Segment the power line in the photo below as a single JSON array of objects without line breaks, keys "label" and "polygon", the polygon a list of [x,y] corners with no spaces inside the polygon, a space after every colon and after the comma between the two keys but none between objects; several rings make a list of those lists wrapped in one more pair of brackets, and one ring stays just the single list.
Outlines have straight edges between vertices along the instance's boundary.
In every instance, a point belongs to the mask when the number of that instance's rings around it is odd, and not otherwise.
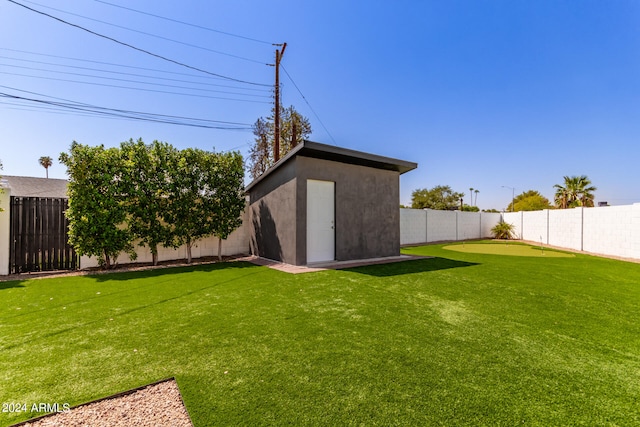
[{"label": "power line", "polygon": [[210,52],[247,61],[263,65],[267,65],[262,61],[253,59],[233,54],[212,49],[184,42],[158,35],[115,24],[67,11],[44,5],[28,0],[23,0],[25,3],[34,4],[44,8],[53,10],[70,15],[111,26],[144,35],[175,43]]},{"label": "power line", "polygon": [[270,86],[270,85],[243,80],[230,77],[215,73],[174,60],[166,57],[132,45],[88,29],[79,25],[71,23],[62,19],[41,11],[37,10],[13,0],[7,0],[7,1],[24,8],[33,12],[50,18],[65,24],[79,29],[94,35],[149,55],[180,66],[214,76],[223,78],[228,80],[259,86]]},{"label": "power line", "polygon": [[331,134],[318,115],[312,107],[297,85],[288,72],[284,66],[282,64],[282,67],[289,79],[297,90],[303,99],[315,116],[321,125],[327,133],[333,142],[337,145],[337,143]]},{"label": "power line", "polygon": [[56,108],[70,110],[75,112],[79,112],[83,115],[89,114],[99,116],[106,116],[129,119],[187,126],[215,129],[232,130],[251,130],[251,125],[244,123],[206,119],[194,118],[183,116],[179,116],[144,112],[103,107],[50,96],[38,93],[0,85],[1,88],[9,89],[34,95],[53,99],[58,101],[52,101],[15,95],[3,92],[0,92],[0,97],[34,104],[45,109]]},{"label": "power line", "polygon": [[159,90],[139,88],[126,86],[122,86],[103,83],[90,82],[86,82],[75,80],[41,76],[33,76],[22,74],[4,72],[0,71],[0,74],[34,78],[48,80],[82,84],[97,86],[108,87],[140,91],[176,95],[211,99],[215,99],[254,103],[271,104],[267,101],[262,101],[243,99],[223,97],[212,96],[175,92]]},{"label": "power line", "polygon": [[[191,84],[196,85],[219,87],[228,88],[239,90],[264,92],[264,93],[272,91],[270,89],[248,88],[210,83],[168,78],[141,74],[122,72],[102,69],[55,63],[50,62],[38,61],[24,59],[4,56],[0,55],[0,59],[5,59],[22,62],[45,65],[82,70],[95,71],[102,73],[138,77],[159,80]],[[36,70],[40,70],[36,68],[15,66],[17,65],[4,64],[7,66],[18,68],[22,68]],[[47,69],[46,72],[51,72],[64,73],[64,72]],[[98,77],[102,79],[107,77]]]},{"label": "power line", "polygon": [[[146,82],[138,80],[126,79],[88,74],[68,72],[63,71],[47,70],[39,68],[21,66],[17,65],[5,64],[0,63],[0,65],[8,67],[23,69],[34,71],[42,71],[50,73],[55,73],[82,77],[86,77],[107,80],[118,81],[130,83],[136,83],[144,85],[150,85],[162,87],[167,87],[180,89],[195,90],[207,92],[219,93],[252,97],[269,98],[271,97],[269,95],[249,94],[211,89],[206,89],[175,85],[150,82]],[[38,76],[33,76],[14,73],[4,72],[0,71],[0,73],[4,74],[35,78],[54,79],[50,77]],[[65,80],[59,79],[59,80],[76,83],[93,84],[103,86],[103,84],[87,82],[81,82],[73,80]],[[130,87],[118,86],[113,87],[128,88]],[[129,88],[133,90],[138,88]]]},{"label": "power line", "polygon": [[[53,58],[64,59],[81,62],[105,65],[122,68],[135,69],[147,71],[151,71],[159,73],[184,76],[201,79],[220,80],[227,80],[217,77],[205,76],[171,71],[161,70],[150,68],[129,65],[112,63],[108,62],[69,57],[28,51],[0,47],[0,50],[4,50],[32,55],[49,57]],[[271,89],[251,88],[243,88],[236,86],[232,86],[209,84],[216,86],[245,90],[260,91],[271,91]],[[83,68],[78,66],[63,65],[13,58],[4,57],[8,59],[15,59],[21,61],[38,63],[42,63],[50,65],[57,65],[65,67]],[[98,70],[107,73],[118,73],[114,71],[102,70]],[[123,75],[128,73],[119,73]],[[159,78],[157,77],[149,77],[152,78]]]},{"label": "power line", "polygon": [[170,18],[165,17],[131,8],[111,3],[106,1],[100,0],[94,0],[94,1],[111,6],[135,12],[141,14],[172,22],[204,30],[238,38],[256,42],[264,44],[273,45],[273,43],[257,39],[235,34],[214,29]]}]

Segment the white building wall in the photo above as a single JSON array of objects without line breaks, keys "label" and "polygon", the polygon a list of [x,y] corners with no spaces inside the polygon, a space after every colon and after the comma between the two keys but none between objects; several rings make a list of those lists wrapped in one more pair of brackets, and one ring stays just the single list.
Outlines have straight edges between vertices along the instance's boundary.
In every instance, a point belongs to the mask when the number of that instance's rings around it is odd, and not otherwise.
[{"label": "white building wall", "polygon": [[9,264],[10,242],[10,188],[3,188],[3,190],[0,194],[0,207],[3,211],[0,214],[0,275],[5,275],[9,274]]}]

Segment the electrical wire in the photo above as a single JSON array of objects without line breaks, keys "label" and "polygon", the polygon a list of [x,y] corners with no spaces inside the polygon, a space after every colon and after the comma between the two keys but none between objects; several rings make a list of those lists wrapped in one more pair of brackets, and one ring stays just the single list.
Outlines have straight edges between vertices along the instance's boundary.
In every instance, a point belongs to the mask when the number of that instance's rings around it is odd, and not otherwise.
[{"label": "electrical wire", "polygon": [[[177,79],[140,74],[115,71],[95,68],[61,64],[41,61],[37,61],[8,57],[0,55],[0,59],[5,59],[22,62],[45,65],[82,70],[94,71],[102,73],[128,76],[139,77],[150,79],[184,83],[196,85],[218,87],[229,88],[239,90],[265,92],[271,92],[271,89],[248,88],[210,83],[202,82],[195,82],[187,80]],[[63,73],[65,72],[48,69],[44,70],[30,67],[24,67],[8,64],[0,64],[11,67],[45,71],[50,72]],[[101,78],[106,78],[93,75],[90,76]],[[66,73],[69,74],[76,74],[74,73]]]},{"label": "electrical wire", "polygon": [[138,88],[134,87],[115,85],[103,83],[88,82],[50,77],[40,76],[32,76],[21,74],[5,72],[0,71],[0,74],[42,79],[47,80],[81,84],[115,88],[157,93],[185,96],[212,99],[227,100],[232,101],[267,104],[271,103],[267,101],[262,101],[252,100],[233,98],[212,96],[175,92],[151,89]]},{"label": "electrical wire", "polygon": [[84,31],[94,35],[143,53],[183,67],[204,73],[210,75],[241,83],[259,86],[270,86],[272,85],[247,81],[215,73],[175,60],[166,57],[149,51],[96,32],[79,25],[71,23],[62,19],[38,10],[25,5],[14,0],[6,0],[9,2],[33,12],[55,20],[57,21]]},{"label": "electrical wire", "polygon": [[214,29],[170,18],[165,17],[131,8],[111,3],[106,1],[100,0],[94,0],[96,2],[123,9],[135,12],[141,14],[172,22],[204,30],[238,38],[256,42],[259,43],[271,45],[274,45],[274,43],[257,39],[239,35]]},{"label": "electrical wire", "polygon": [[[0,47],[0,50],[15,52],[31,55],[41,56],[75,61],[105,65],[122,68],[134,69],[174,75],[185,76],[193,78],[215,80],[227,80],[216,77],[190,74],[172,71],[161,70],[150,68],[128,65],[92,60],[55,55]],[[40,64],[53,65],[64,67],[84,69],[100,71],[107,73],[116,73],[125,75],[142,76],[139,75],[113,71],[108,70],[87,68],[69,65],[58,64],[7,57],[2,57],[6,59],[12,59],[25,62],[40,63]],[[260,88],[220,85],[209,83],[199,83],[202,84],[244,90],[270,92],[273,90]],[[144,76],[150,78],[155,78],[160,79],[160,77]],[[167,78],[165,80],[173,80]]]},{"label": "electrical wire", "polygon": [[287,76],[299,93],[303,99],[315,116],[321,125],[327,133],[336,146],[338,144],[337,143],[331,134],[318,115],[312,107],[293,79],[292,78],[284,66],[281,63],[281,66]]},{"label": "electrical wire", "polygon": [[115,24],[67,11],[44,5],[28,0],[21,0],[27,3],[32,4],[52,10],[96,22],[144,35],[194,48],[214,53],[263,65],[267,65],[265,62],[233,54],[212,49],[184,42],[158,35]]},{"label": "electrical wire", "polygon": [[88,113],[99,116],[107,116],[137,120],[179,125],[214,129],[235,130],[251,130],[251,125],[244,123],[206,119],[194,118],[183,116],[169,115],[103,107],[42,94],[1,85],[0,88],[8,89],[37,96],[53,99],[54,101],[10,94],[5,92],[0,92],[0,97],[16,101],[23,101],[47,109],[54,108],[70,110],[84,114]]},{"label": "electrical wire", "polygon": [[[63,71],[49,70],[38,68],[7,64],[0,63],[1,66],[30,70],[31,71],[40,71],[81,77],[85,77],[130,83],[135,83],[145,85],[150,85],[162,87],[167,87],[181,89],[193,90],[216,93],[265,98],[270,98],[270,95],[249,94],[211,89],[196,88],[192,87],[167,84],[148,82],[137,80],[116,78],[112,77],[99,76],[91,74],[76,73]],[[0,73],[4,74],[35,78],[53,79],[51,77],[37,76],[33,76],[0,71]],[[80,82],[73,80],[61,80],[65,81],[77,83],[94,84],[89,82]],[[123,88],[138,89],[121,86],[113,86]],[[97,85],[101,85],[103,84],[95,83]]]}]

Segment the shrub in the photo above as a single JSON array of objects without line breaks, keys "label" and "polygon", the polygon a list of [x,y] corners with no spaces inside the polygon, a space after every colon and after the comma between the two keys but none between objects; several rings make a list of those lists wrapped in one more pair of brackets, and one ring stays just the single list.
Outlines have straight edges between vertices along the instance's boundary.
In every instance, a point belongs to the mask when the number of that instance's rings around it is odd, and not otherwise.
[{"label": "shrub", "polygon": [[514,239],[513,230],[514,226],[512,224],[502,221],[495,225],[491,230],[491,231],[496,239]]}]

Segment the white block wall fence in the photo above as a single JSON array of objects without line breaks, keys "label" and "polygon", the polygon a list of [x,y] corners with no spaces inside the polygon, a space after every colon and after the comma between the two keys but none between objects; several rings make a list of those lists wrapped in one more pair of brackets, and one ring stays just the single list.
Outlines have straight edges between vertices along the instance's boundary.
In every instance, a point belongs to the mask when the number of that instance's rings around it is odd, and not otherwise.
[{"label": "white block wall fence", "polygon": [[491,237],[491,230],[501,219],[501,213],[475,212],[447,211],[427,209],[423,210],[400,208],[400,225],[401,245],[405,245],[443,241],[453,241],[486,238]]},{"label": "white block wall fence", "polygon": [[[243,224],[226,238],[228,239],[222,241],[222,245],[221,252],[223,256],[246,254],[250,253],[250,230],[248,224],[248,208],[242,213]],[[195,243],[192,248],[192,257],[193,259],[218,255],[218,237],[211,236],[200,240]],[[184,245],[176,249],[161,247],[158,248],[158,261],[164,261],[182,259],[186,259],[186,247]],[[117,261],[120,264],[125,264],[133,262],[152,263],[152,256],[148,247],[144,247],[136,246],[137,259],[133,261],[129,260],[129,256],[125,254],[121,254]],[[98,260],[93,257],[81,256],[80,261],[81,268],[89,268],[98,266]]]},{"label": "white block wall fence", "polygon": [[[490,229],[502,219],[513,225],[516,237],[523,240],[592,253],[640,260],[640,202],[633,205],[507,213],[470,212],[406,209],[400,209],[400,233],[401,245],[406,245],[444,241],[458,241],[493,237]],[[0,205],[4,210],[0,215],[0,275],[9,274],[9,242],[10,230],[9,217],[10,189],[6,188],[0,196]],[[222,255],[250,254],[250,229],[248,225],[248,209],[243,214],[243,225],[233,233],[222,244]],[[192,251],[193,258],[217,255],[218,239],[211,237],[197,242]],[[186,248],[174,249],[160,248],[159,255],[160,261],[186,258]],[[151,255],[148,248],[137,247],[138,259],[134,262],[151,262]],[[95,267],[98,263],[95,258],[81,257],[81,268]],[[124,264],[130,262],[127,255],[121,255],[117,262]]]},{"label": "white block wall fence", "polygon": [[580,207],[571,209],[527,212],[504,213],[504,220],[514,225],[516,234],[520,239],[548,244],[554,246],[599,254],[625,258],[640,259],[640,202],[632,205],[585,208]]}]

